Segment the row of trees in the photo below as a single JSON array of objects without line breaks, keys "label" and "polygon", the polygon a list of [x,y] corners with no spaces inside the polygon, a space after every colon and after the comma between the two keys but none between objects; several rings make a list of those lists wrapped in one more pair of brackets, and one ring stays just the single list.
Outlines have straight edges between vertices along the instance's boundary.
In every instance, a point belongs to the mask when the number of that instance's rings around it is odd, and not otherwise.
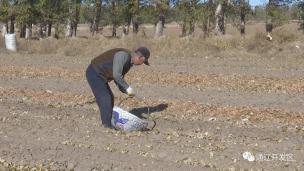
[{"label": "row of trees", "polygon": [[299,13],[299,18],[301,18],[302,19],[301,28],[303,31],[304,34],[304,1],[300,1],[299,3],[298,1]]},{"label": "row of trees", "polygon": [[[199,26],[204,32],[208,36],[211,32],[217,35],[225,34],[225,26],[228,18],[239,30],[241,34],[245,34],[245,25],[247,17],[256,15],[255,11],[250,6],[248,0],[151,0],[0,0],[0,21],[4,22],[3,32],[15,33],[15,25],[20,31],[20,37],[25,38],[30,38],[32,34],[33,25],[38,26],[40,37],[51,36],[51,31],[54,27],[54,37],[59,38],[60,33],[65,32],[65,36],[72,37],[77,35],[77,25],[81,22],[90,24],[92,34],[101,31],[104,25],[112,25],[112,36],[117,36],[116,29],[121,25],[123,29],[123,35],[130,34],[130,27],[135,35],[138,31],[139,25],[143,23],[154,23],[156,27],[154,36],[158,37],[162,35],[166,20],[175,21],[181,25],[181,35],[184,36],[190,35],[195,31],[195,26]],[[299,19],[304,20],[304,2],[300,0],[269,0],[265,8],[259,8],[265,11],[266,28],[267,32],[271,32],[272,28],[283,23],[284,12],[294,8],[295,16]],[[301,26],[304,31],[304,21]]]},{"label": "row of trees", "polygon": [[[73,16],[69,14],[69,6],[68,1],[56,0],[0,0],[0,19],[4,24],[3,32],[14,33],[15,31],[15,24],[20,30],[20,38],[31,38],[32,27],[35,23],[39,28],[40,35],[46,34],[47,36],[51,36],[51,28],[53,27],[55,28],[55,32],[54,36],[58,38],[59,36],[60,28],[63,23],[66,24]],[[71,21],[70,25],[74,24]]]}]

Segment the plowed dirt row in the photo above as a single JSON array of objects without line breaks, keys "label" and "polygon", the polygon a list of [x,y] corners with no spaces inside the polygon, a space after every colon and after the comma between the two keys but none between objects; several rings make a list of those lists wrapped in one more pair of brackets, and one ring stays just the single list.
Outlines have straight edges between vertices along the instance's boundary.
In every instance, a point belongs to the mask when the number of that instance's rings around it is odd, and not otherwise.
[{"label": "plowed dirt row", "polygon": [[[255,92],[226,90],[221,87],[206,87],[203,89],[198,89],[197,87],[189,85],[187,87],[183,87],[174,85],[162,85],[161,87],[156,84],[143,83],[139,81],[137,82],[133,81],[132,85],[136,90],[138,96],[143,98],[148,96],[148,99],[153,100],[159,100],[174,101],[179,100],[186,101],[190,101],[207,105],[219,105],[223,106],[226,105],[239,107],[246,106],[260,108],[269,108],[282,109],[293,112],[304,112],[304,94],[293,94],[269,92],[265,93],[261,92]],[[54,78],[40,77],[35,78],[10,76],[2,76],[0,83],[3,89],[8,88],[26,89],[50,91],[69,92],[78,94],[89,95],[91,94],[89,87],[86,81],[82,80],[70,80]],[[110,84],[116,97],[120,97],[122,95],[114,84]]]},{"label": "plowed dirt row", "polygon": [[[195,75],[187,73],[181,73],[163,72],[152,70],[146,70],[139,72],[133,72],[127,77],[130,82],[144,81],[146,84],[171,85],[182,86],[180,87],[194,86],[199,89],[203,89],[206,87],[220,87],[224,88],[228,90],[247,91],[258,92],[267,92],[290,93],[290,94],[303,93],[304,91],[304,79],[281,79],[260,77],[252,76],[226,75]],[[43,68],[23,67],[5,66],[1,66],[0,71],[0,75],[5,76],[12,76],[28,78],[35,78],[39,77],[52,78],[57,78],[71,80],[85,80],[85,70],[68,70],[60,68]]]},{"label": "plowed dirt row", "polygon": [[[158,127],[151,132],[124,133],[101,128],[95,111],[90,109],[63,107],[54,108],[28,103],[18,103],[8,100],[3,100],[0,104],[2,116],[0,123],[1,163],[11,168],[29,167],[57,169],[96,170],[106,169],[111,170],[147,170],[151,168],[161,171],[163,167],[176,170],[183,170],[187,169],[194,170],[215,170],[223,168],[245,169],[255,168],[274,169],[279,170],[283,168],[288,169],[302,168],[301,161],[304,148],[301,144],[304,133],[291,126],[267,124],[266,122],[260,124],[248,122],[238,122],[229,119],[207,120],[198,120],[162,119],[158,120]],[[293,161],[282,160],[272,161],[263,161],[263,157],[258,162],[244,162],[241,154],[249,149],[257,154],[272,153],[292,154]]]},{"label": "plowed dirt row", "polygon": [[[132,108],[140,107],[134,111],[142,111],[148,106],[144,107],[146,104],[150,107],[152,112],[163,112],[163,118],[169,118],[195,120],[201,120],[207,116],[219,116],[231,118],[243,118],[254,121],[258,121],[269,120],[275,122],[291,123],[303,125],[304,117],[303,113],[299,112],[291,112],[287,110],[268,108],[263,109],[254,107],[242,106],[244,107],[227,106],[229,105],[224,106],[206,105],[189,101],[185,101],[177,100],[173,101],[167,100],[150,100],[146,99],[143,101],[139,99],[132,99],[125,102],[123,105]],[[95,102],[92,96],[84,94],[78,94],[70,92],[66,92],[43,90],[24,89],[8,88],[4,89],[0,87],[0,91],[1,99],[17,99],[17,102],[23,103],[36,104],[51,107],[80,107],[93,108],[97,111],[96,105],[90,105]],[[123,100],[122,96],[115,102]]]},{"label": "plowed dirt row", "polygon": [[[152,41],[153,56],[151,60],[151,67],[142,66],[133,68],[126,76],[126,80],[135,88],[137,96],[142,99],[134,98],[123,101],[121,107],[137,115],[147,114],[149,108],[151,118],[156,120],[157,125],[153,131],[126,133],[102,128],[98,109],[85,78],[85,69],[92,58],[101,51],[109,47],[112,41],[92,40],[91,44],[75,39],[80,43],[67,40],[55,42],[53,52],[43,52],[43,42],[35,42],[39,51],[22,51],[14,54],[3,50],[0,59],[0,170],[52,170],[75,170],[79,171],[94,170],[210,170],[300,170],[304,170],[304,72],[303,68],[304,64],[302,46],[299,42],[291,43],[279,50],[281,45],[268,44],[271,49],[264,54],[258,50],[251,52],[241,48],[221,51],[198,49],[188,49],[169,52],[157,42]],[[125,98],[112,83],[116,105]],[[255,157],[253,162],[244,159],[243,155],[247,150]],[[90,49],[89,46],[95,42],[100,44]]]}]

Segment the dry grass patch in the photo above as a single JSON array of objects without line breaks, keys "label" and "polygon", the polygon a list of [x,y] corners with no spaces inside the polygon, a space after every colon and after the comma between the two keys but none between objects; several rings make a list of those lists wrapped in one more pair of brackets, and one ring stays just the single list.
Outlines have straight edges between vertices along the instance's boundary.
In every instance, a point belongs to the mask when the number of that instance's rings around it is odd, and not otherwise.
[{"label": "dry grass patch", "polygon": [[28,40],[17,38],[18,44],[18,50],[21,52],[33,53],[38,54],[53,54],[58,52],[56,51],[58,47],[57,45],[57,41],[56,39],[48,38],[50,39],[32,40]]},{"label": "dry grass patch", "polygon": [[292,42],[298,40],[299,40],[299,38],[303,36],[299,35],[298,35],[294,33],[290,32],[289,32],[281,29],[273,33],[274,42],[275,41],[276,41],[281,44],[281,43],[285,43]]},{"label": "dry grass patch", "polygon": [[243,46],[245,40],[244,37],[240,36],[225,35],[223,36],[219,36],[207,38],[205,42],[205,45],[208,47],[212,46],[217,47],[215,50],[217,49],[220,50],[226,50],[238,48],[242,46]]},{"label": "dry grass patch", "polygon": [[265,33],[259,32],[256,33],[256,34],[252,36],[247,38],[246,43],[246,49],[251,52],[260,53],[266,53],[273,48],[274,48],[274,43],[266,40],[266,36]]}]

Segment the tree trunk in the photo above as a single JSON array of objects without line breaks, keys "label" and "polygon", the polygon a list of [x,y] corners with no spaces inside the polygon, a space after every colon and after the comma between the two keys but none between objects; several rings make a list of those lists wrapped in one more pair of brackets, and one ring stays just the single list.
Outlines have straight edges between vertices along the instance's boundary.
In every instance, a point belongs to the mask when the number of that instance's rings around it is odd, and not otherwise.
[{"label": "tree trunk", "polygon": [[208,30],[208,18],[206,24],[204,21],[203,23],[202,30],[203,28],[204,37],[207,37],[209,35]]},{"label": "tree trunk", "polygon": [[95,36],[94,35],[97,31],[98,29],[97,28],[95,19],[93,19],[90,24],[90,28],[91,36]]},{"label": "tree trunk", "polygon": [[122,38],[126,37],[128,35],[126,26],[123,25],[122,28],[123,32],[122,33]]},{"label": "tree trunk", "polygon": [[164,29],[165,27],[165,16],[163,12],[160,12],[159,17],[160,22],[161,20],[162,26]]},{"label": "tree trunk", "polygon": [[161,20],[159,20],[156,25],[155,33],[154,37],[157,38],[162,36],[163,34],[163,24]]},{"label": "tree trunk", "polygon": [[20,38],[25,38],[26,29],[26,25],[21,25],[20,28]]},{"label": "tree trunk", "polygon": [[241,15],[240,19],[241,17],[240,31],[241,35],[244,35],[245,33],[245,13],[244,9],[241,9]]},{"label": "tree trunk", "polygon": [[98,32],[99,30],[99,23],[101,16],[101,11],[102,1],[100,0],[95,0],[96,9],[94,10],[96,10],[95,13],[95,19],[94,17],[95,25],[95,31]]},{"label": "tree trunk", "polygon": [[70,19],[68,19],[68,23],[66,27],[66,37],[72,37],[73,32],[71,31],[73,31],[72,28],[72,24]]},{"label": "tree trunk", "polygon": [[81,0],[76,0],[76,4],[74,5],[76,5],[74,13],[75,13],[73,23],[73,35],[71,36],[76,37],[77,35],[77,31],[79,20],[80,10],[80,6]]},{"label": "tree trunk", "polygon": [[8,27],[7,29],[7,23],[5,23],[2,27],[2,36],[4,37],[6,33],[7,35],[8,29],[7,31]]},{"label": "tree trunk", "polygon": [[130,25],[128,23],[126,30],[127,34],[131,33],[130,32]]},{"label": "tree trunk", "polygon": [[211,18],[212,14],[210,14],[214,12],[212,10],[214,3],[214,1],[212,0],[208,0],[207,6],[208,10],[207,13],[208,11],[206,26],[206,35],[204,36],[209,36],[211,29]]},{"label": "tree trunk", "polygon": [[44,37],[43,30],[43,24],[40,24],[39,29],[39,38],[43,38]]},{"label": "tree trunk", "polygon": [[27,25],[25,33],[25,39],[30,39],[32,36],[32,24],[28,25]]},{"label": "tree trunk", "polygon": [[47,24],[45,23],[40,23],[39,32],[39,37],[41,38],[45,38],[47,34]]},{"label": "tree trunk", "polygon": [[69,0],[68,3],[69,16],[68,19],[66,29],[66,37],[72,37],[73,35],[73,15],[74,17],[73,8],[73,4],[74,6],[73,0]]},{"label": "tree trunk", "polygon": [[215,32],[217,35],[221,35],[225,34],[225,19],[223,7],[222,3],[219,3],[216,9],[215,14],[216,19],[215,26]]},{"label": "tree trunk", "polygon": [[245,33],[245,22],[243,21],[241,21],[240,30],[241,35],[244,35]]},{"label": "tree trunk", "polygon": [[165,22],[165,16],[163,12],[161,11],[158,16],[158,21],[156,25],[156,28],[154,37],[159,37],[163,35],[163,31]]},{"label": "tree trunk", "polygon": [[114,24],[112,28],[112,37],[116,37],[117,36],[116,29],[117,26]]},{"label": "tree trunk", "polygon": [[51,37],[52,27],[52,22],[48,22],[47,29],[47,37]]},{"label": "tree trunk", "polygon": [[271,33],[273,29],[273,20],[272,22],[273,17],[272,14],[271,16],[272,12],[275,2],[274,0],[269,0],[268,4],[266,8],[266,26],[267,38],[268,40],[272,40]]},{"label": "tree trunk", "polygon": [[266,38],[271,41],[272,39],[271,33],[273,28],[272,19],[267,19],[266,24],[266,31],[267,33]]},{"label": "tree trunk", "polygon": [[192,35],[194,32],[195,27],[195,23],[193,18],[191,18],[189,22],[189,35]]},{"label": "tree trunk", "polygon": [[182,24],[182,32],[181,37],[185,37],[187,33],[187,24],[185,19]]},{"label": "tree trunk", "polygon": [[133,33],[136,34],[138,33],[139,29],[139,25],[136,21],[134,24],[133,22]]},{"label": "tree trunk", "polygon": [[133,33],[136,34],[138,33],[139,23],[138,22],[138,18],[135,14],[134,17],[133,15],[131,20],[133,28]]},{"label": "tree trunk", "polygon": [[129,33],[131,24],[133,24],[133,23],[132,19],[133,21],[132,17],[133,19],[133,14],[127,14],[129,15],[127,19],[127,23],[126,28],[127,26],[126,30],[129,35]]},{"label": "tree trunk", "polygon": [[26,30],[25,39],[30,39],[31,37],[31,29],[27,27]]},{"label": "tree trunk", "polygon": [[59,32],[60,34],[59,29],[59,25],[58,22],[55,26],[55,29],[54,38],[59,39]]},{"label": "tree trunk", "polygon": [[113,0],[111,3],[111,8],[112,12],[111,10],[112,20],[112,25],[113,23],[112,32],[112,37],[116,37],[117,36],[116,34],[117,22],[118,24],[117,19],[117,17],[115,12],[116,10],[116,5],[118,5],[114,2],[117,2]]},{"label": "tree trunk", "polygon": [[77,23],[74,23],[72,29],[72,37],[76,37],[77,33]]},{"label": "tree trunk", "polygon": [[10,21],[10,25],[9,32],[11,34],[15,33],[15,17],[11,17]]},{"label": "tree trunk", "polygon": [[271,33],[273,28],[272,20],[271,19],[267,19],[266,24],[266,31],[267,33]]}]

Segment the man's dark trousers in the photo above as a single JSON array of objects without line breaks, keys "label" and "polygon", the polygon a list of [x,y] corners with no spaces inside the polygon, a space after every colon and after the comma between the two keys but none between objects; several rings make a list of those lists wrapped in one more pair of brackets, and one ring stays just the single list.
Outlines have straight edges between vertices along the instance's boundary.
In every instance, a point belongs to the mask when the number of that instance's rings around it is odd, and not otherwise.
[{"label": "man's dark trousers", "polygon": [[96,73],[91,64],[90,64],[87,69],[86,73],[86,77],[89,84],[96,99],[97,104],[99,108],[101,117],[102,123],[105,127],[112,127],[111,124],[112,112],[114,104],[114,97],[112,92],[107,82]]}]

